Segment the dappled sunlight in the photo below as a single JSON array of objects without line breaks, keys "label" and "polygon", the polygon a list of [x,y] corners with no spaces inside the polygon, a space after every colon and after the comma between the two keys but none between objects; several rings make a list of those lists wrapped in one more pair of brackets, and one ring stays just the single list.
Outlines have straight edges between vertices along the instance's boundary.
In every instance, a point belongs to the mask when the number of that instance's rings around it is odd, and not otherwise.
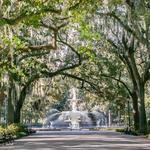
[{"label": "dappled sunlight", "polygon": [[0,150],[150,150],[150,0],[0,0]]},{"label": "dappled sunlight", "polygon": [[70,135],[65,135],[65,131],[61,132],[60,130],[59,135],[48,130],[46,135],[44,135],[44,131],[43,133],[42,131],[37,134],[35,134],[31,136],[16,140],[13,145],[9,145],[0,147],[0,150],[33,150],[31,149],[40,150],[90,150],[95,150],[99,149],[104,150],[117,150],[115,149],[124,150],[149,150],[150,144],[150,142],[144,138],[127,135],[118,134],[118,133],[111,131],[101,131],[103,132],[98,131],[97,134],[94,132],[89,135],[87,135],[85,130],[85,135],[79,135],[78,132],[75,135],[75,131],[69,134]]}]

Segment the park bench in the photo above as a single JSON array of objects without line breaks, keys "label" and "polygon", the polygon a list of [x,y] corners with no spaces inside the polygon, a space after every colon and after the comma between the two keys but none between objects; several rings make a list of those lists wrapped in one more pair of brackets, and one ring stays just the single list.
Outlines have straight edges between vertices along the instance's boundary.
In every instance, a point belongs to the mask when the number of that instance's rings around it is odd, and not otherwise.
[{"label": "park bench", "polygon": [[4,144],[5,145],[7,143],[13,143],[14,139],[12,134],[8,133],[6,134],[5,132],[4,134],[0,134],[0,144]]}]

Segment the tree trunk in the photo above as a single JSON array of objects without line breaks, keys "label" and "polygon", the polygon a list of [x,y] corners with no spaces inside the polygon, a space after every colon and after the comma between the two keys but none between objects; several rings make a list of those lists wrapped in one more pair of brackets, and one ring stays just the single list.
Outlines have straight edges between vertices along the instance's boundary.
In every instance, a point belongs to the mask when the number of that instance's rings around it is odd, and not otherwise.
[{"label": "tree trunk", "polygon": [[134,57],[134,53],[130,53],[129,57],[129,61],[131,68],[131,70],[133,75],[132,82],[134,77],[134,79],[136,84],[137,89],[136,87],[136,92],[139,100],[140,106],[139,104],[140,120],[140,133],[145,134],[147,133],[147,122],[146,118],[145,103],[145,93],[144,84],[145,84],[142,77],[141,77],[137,67],[136,62]]},{"label": "tree trunk", "polygon": [[10,87],[8,93],[8,100],[7,113],[7,123],[9,124],[14,123],[14,107],[13,103],[12,92],[13,92],[12,87]]},{"label": "tree trunk", "polygon": [[2,105],[0,103],[0,125],[1,123],[1,117],[2,109]]},{"label": "tree trunk", "polygon": [[0,96],[0,123],[1,125],[1,120],[2,114],[1,116],[2,112],[3,102],[3,97]]},{"label": "tree trunk", "polygon": [[15,114],[14,117],[15,115],[14,119],[14,123],[20,123],[21,115],[21,107],[19,106],[18,105],[14,113]]},{"label": "tree trunk", "polygon": [[1,121],[2,117],[6,118],[4,117],[6,116],[2,116],[2,109],[4,105],[5,96],[6,96],[4,93],[3,89],[0,93],[0,123],[1,125]]},{"label": "tree trunk", "polygon": [[133,108],[134,112],[133,116],[134,118],[134,126],[135,130],[139,131],[140,127],[139,129],[139,115],[138,102],[138,97],[135,90],[134,92],[133,90],[132,95]]},{"label": "tree trunk", "polygon": [[139,97],[140,107],[139,105],[140,115],[140,132],[144,134],[148,133],[147,132],[147,121],[146,117],[145,104],[145,97],[144,93],[145,95],[144,83],[141,83],[139,87],[140,87],[140,91],[138,91]]},{"label": "tree trunk", "polygon": [[20,123],[21,117],[21,110],[26,97],[26,90],[27,86],[25,86],[20,93],[20,96],[16,106],[15,114],[14,121],[16,123]]}]

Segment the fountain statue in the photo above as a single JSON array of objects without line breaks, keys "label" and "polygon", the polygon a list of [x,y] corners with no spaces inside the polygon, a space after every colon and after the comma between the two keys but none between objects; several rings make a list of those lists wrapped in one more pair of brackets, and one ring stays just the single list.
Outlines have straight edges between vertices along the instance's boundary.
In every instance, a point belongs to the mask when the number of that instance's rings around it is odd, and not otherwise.
[{"label": "fountain statue", "polygon": [[79,126],[81,119],[81,115],[77,109],[77,104],[79,100],[78,98],[77,100],[77,89],[73,87],[74,88],[70,89],[70,91],[71,99],[68,99],[72,108],[72,109],[68,117],[65,121],[65,122],[69,122],[71,129],[80,129],[80,124]]},{"label": "fountain statue", "polygon": [[77,92],[76,94],[77,90],[78,89],[75,89],[74,87],[70,90],[71,96],[72,94],[71,99],[67,99],[70,101],[71,108],[72,106],[72,111],[77,111],[77,101],[78,103],[79,99],[77,99]]},{"label": "fountain statue", "polygon": [[[60,112],[55,110],[50,112],[54,112],[47,116],[44,123],[44,127],[47,127],[52,129],[57,128],[64,129],[68,128],[72,130],[78,130],[82,128],[87,128],[100,127],[100,123],[102,119],[108,120],[107,119],[107,118],[104,113],[103,113],[99,111],[94,111],[90,112],[86,111],[79,111],[78,109],[78,105],[80,100],[78,97],[79,91],[77,88],[73,87],[69,90],[69,97],[67,102],[70,104],[70,110],[68,111],[64,111]],[[107,122],[106,123],[107,125]]]}]

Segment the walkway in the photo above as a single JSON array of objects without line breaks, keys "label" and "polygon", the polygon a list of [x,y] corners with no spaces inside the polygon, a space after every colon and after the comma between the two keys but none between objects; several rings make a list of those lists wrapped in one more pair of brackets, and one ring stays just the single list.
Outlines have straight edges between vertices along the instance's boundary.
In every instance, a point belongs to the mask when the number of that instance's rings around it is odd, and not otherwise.
[{"label": "walkway", "polygon": [[15,141],[13,145],[1,146],[0,145],[0,150],[150,150],[150,141],[145,139],[146,138],[132,136],[124,135],[111,131],[104,131],[96,132],[98,131],[93,132],[87,131],[73,131],[75,132],[67,131],[40,131],[35,134]]}]

